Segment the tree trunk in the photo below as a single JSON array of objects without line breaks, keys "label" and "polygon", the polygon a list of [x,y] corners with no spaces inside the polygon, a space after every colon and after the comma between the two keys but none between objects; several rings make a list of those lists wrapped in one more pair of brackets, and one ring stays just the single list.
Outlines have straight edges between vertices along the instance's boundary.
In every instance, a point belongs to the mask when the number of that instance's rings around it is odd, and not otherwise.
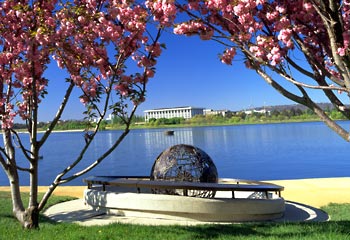
[{"label": "tree trunk", "polygon": [[20,186],[19,188],[18,177],[16,181],[16,179],[13,179],[9,182],[11,182],[11,195],[13,207],[13,214],[18,221],[20,222],[23,227],[23,228],[28,229],[38,228],[39,226],[39,213],[37,205],[31,206],[26,209],[24,208],[23,203],[20,192]]},{"label": "tree trunk", "polygon": [[39,212],[37,206],[33,206],[28,208],[27,208],[24,213],[24,216],[22,224],[24,228],[29,229],[34,229],[39,228]]},{"label": "tree trunk", "polygon": [[37,207],[35,206],[27,208],[23,211],[22,211],[18,209],[14,208],[13,213],[16,218],[21,224],[25,229],[35,229],[39,228],[39,212]]},{"label": "tree trunk", "polygon": [[13,208],[13,213],[16,219],[20,222],[23,227],[23,228],[28,229],[38,228],[39,226],[39,212],[37,204],[31,205],[26,209],[24,207],[23,202],[21,197],[19,180],[18,177],[17,172],[12,170],[12,174],[10,179],[11,193],[12,202]]},{"label": "tree trunk", "polygon": [[[30,201],[28,206],[25,210],[22,198],[20,188],[20,182],[18,174],[16,159],[15,150],[12,143],[11,139],[11,134],[9,130],[3,130],[3,138],[6,151],[7,155],[7,166],[6,173],[8,177],[11,190],[11,196],[13,209],[12,209],[14,217],[18,220],[25,229],[33,229],[39,227],[39,214],[37,200],[37,186],[33,187],[31,186],[30,196]],[[32,179],[36,180],[36,185],[37,183],[37,161],[33,161],[35,164],[31,167],[35,170],[29,174],[33,175]]]}]

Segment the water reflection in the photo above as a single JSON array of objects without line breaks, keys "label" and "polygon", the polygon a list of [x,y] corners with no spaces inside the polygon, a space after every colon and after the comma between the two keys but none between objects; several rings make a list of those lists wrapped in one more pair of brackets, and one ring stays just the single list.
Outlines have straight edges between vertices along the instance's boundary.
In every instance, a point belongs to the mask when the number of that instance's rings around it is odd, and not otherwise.
[{"label": "water reflection", "polygon": [[[347,158],[350,154],[350,145],[330,130],[322,123],[295,123],[291,124],[280,124],[210,127],[179,128],[174,130],[174,136],[164,135],[164,129],[154,129],[132,130],[115,150],[97,167],[87,175],[149,175],[154,161],[161,152],[173,145],[180,144],[189,144],[201,148],[212,158],[218,170],[219,177],[227,177],[262,180],[277,179],[293,179],[304,178],[349,176],[350,168],[350,162]],[[40,185],[48,185],[57,174],[78,157],[81,149],[85,143],[82,133],[53,133],[42,150],[43,160],[40,161]],[[77,171],[82,169],[102,155],[116,140],[122,132],[118,131],[100,131],[83,159],[83,163],[78,165]],[[8,185],[4,172],[0,170],[0,185]],[[21,185],[27,185],[29,181],[26,175],[21,174]],[[68,184],[82,185],[82,177]],[[20,166],[27,167],[26,162],[19,159]],[[23,140],[29,137],[23,133]],[[349,121],[342,123],[348,125]]]},{"label": "water reflection", "polygon": [[147,152],[149,153],[154,152],[154,148],[167,148],[173,145],[179,144],[180,143],[184,143],[192,145],[193,143],[193,133],[191,129],[181,129],[174,131],[174,135],[166,135],[164,131],[162,130],[145,131],[144,134],[145,147]]}]

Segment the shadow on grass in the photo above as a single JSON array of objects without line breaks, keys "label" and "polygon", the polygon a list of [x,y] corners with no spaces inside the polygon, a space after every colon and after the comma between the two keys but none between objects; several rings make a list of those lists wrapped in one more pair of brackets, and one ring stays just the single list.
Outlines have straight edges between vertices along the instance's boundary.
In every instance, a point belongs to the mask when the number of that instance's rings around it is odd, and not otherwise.
[{"label": "shadow on grass", "polygon": [[285,210],[284,215],[285,216],[280,219],[274,220],[276,222],[324,222],[329,220],[329,216],[327,212],[321,209],[300,203],[291,201],[286,201],[285,204]]}]

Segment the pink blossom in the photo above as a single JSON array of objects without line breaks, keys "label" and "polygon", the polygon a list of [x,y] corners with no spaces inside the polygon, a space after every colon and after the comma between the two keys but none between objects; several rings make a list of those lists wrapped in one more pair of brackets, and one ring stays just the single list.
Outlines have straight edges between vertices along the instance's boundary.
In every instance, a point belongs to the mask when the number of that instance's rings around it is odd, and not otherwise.
[{"label": "pink blossom", "polygon": [[147,45],[146,50],[151,53],[153,57],[159,57],[161,55],[162,51],[162,50],[159,43],[158,42],[150,46],[148,46]]},{"label": "pink blossom", "polygon": [[338,48],[337,51],[337,53],[341,56],[345,56],[345,48]]},{"label": "pink blossom", "polygon": [[119,84],[115,86],[115,90],[116,90],[123,96],[127,96],[129,93],[129,89],[127,85],[123,84]]},{"label": "pink blossom", "polygon": [[313,7],[311,3],[307,2],[306,1],[303,5],[303,6],[305,10],[306,11],[310,11]]},{"label": "pink blossom", "polygon": [[207,28],[199,32],[200,38],[202,40],[210,40],[214,33],[214,32],[211,28]]},{"label": "pink blossom", "polygon": [[147,69],[146,74],[147,77],[149,78],[153,78],[155,74],[154,70],[152,69]]},{"label": "pink blossom", "polygon": [[159,22],[161,25],[166,26],[170,26],[174,20],[177,11],[173,0],[147,0],[145,3],[146,6],[151,9],[154,14],[154,20]]},{"label": "pink blossom", "polygon": [[80,98],[80,102],[85,105],[89,102],[89,98],[87,96],[83,96],[81,97]]},{"label": "pink blossom", "polygon": [[78,19],[79,22],[83,24],[85,24],[86,20],[84,16],[79,16]]},{"label": "pink blossom", "polygon": [[221,61],[226,64],[229,65],[233,64],[232,63],[232,61],[236,53],[236,49],[234,48],[229,48],[231,49],[226,49],[224,53],[221,57]]}]

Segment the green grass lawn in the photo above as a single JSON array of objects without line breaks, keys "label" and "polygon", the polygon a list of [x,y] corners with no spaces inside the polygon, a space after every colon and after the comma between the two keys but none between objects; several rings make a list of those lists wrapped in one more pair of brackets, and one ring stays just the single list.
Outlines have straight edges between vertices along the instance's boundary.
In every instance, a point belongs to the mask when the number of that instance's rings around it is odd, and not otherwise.
[{"label": "green grass lawn", "polygon": [[[312,240],[319,239],[331,240],[340,239],[350,239],[350,204],[331,204],[323,208],[331,217],[330,222],[318,223],[252,223],[221,225],[181,226],[143,226],[123,224],[113,224],[105,226],[101,226],[85,227],[70,223],[56,223],[42,216],[40,226],[40,230],[23,230],[20,225],[12,216],[11,198],[9,192],[0,192],[0,239],[9,240],[15,239],[52,240],[61,239],[78,240],[91,239],[101,240],[124,239],[140,239],[144,240],[148,239],[157,240],[186,239],[190,240],[195,239],[274,239],[308,239]],[[53,196],[50,200],[49,204],[53,204],[71,199],[66,197],[59,197]]]}]

